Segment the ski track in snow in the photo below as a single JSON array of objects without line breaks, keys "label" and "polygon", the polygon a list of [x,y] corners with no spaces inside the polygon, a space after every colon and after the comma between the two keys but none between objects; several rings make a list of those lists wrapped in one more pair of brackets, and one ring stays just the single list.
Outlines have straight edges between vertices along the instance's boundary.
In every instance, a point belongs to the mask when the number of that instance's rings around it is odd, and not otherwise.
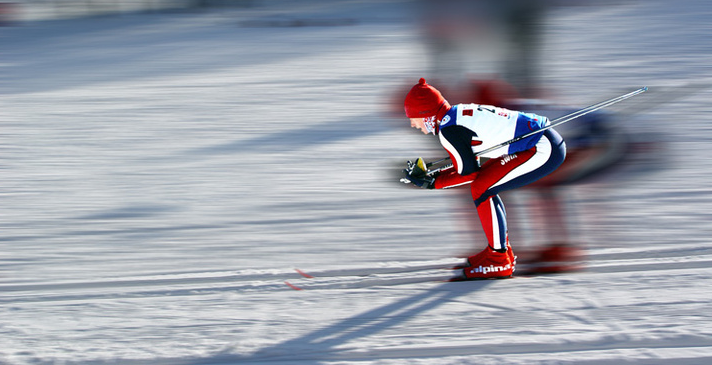
[{"label": "ski track in snow", "polygon": [[[621,129],[658,136],[654,142],[667,156],[633,164],[601,181],[566,188],[567,204],[580,224],[576,235],[585,245],[585,270],[575,273],[497,281],[404,283],[412,274],[377,272],[399,266],[440,264],[483,243],[465,194],[458,191],[430,192],[398,186],[394,173],[406,159],[443,155],[437,143],[407,128],[405,118],[387,113],[392,93],[426,73],[425,54],[407,2],[346,2],[335,8],[317,2],[268,2],[262,7],[192,13],[143,14],[36,23],[0,28],[3,57],[0,66],[0,182],[2,198],[0,217],[0,363],[5,364],[443,364],[703,364],[712,362],[712,250],[708,151],[712,133],[705,115],[710,114],[711,4],[700,0],[634,2],[603,6],[564,7],[551,11],[547,27],[543,71],[547,84],[564,104],[586,105],[644,85],[651,91],[616,109]],[[514,249],[525,248],[541,234],[533,221],[521,220],[528,192],[505,195]],[[375,268],[372,277],[337,277],[363,268]],[[301,292],[289,289],[284,280],[319,286]],[[319,26],[288,27],[295,20],[316,19]],[[343,26],[321,26],[335,20],[348,19]],[[294,267],[315,275],[305,280]]]}]

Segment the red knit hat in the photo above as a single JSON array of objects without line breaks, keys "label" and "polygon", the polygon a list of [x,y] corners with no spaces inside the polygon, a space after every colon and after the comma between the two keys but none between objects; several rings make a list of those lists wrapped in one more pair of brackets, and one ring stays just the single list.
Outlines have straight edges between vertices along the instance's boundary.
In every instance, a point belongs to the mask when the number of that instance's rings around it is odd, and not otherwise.
[{"label": "red knit hat", "polygon": [[438,90],[432,86],[426,83],[425,78],[420,78],[419,83],[412,87],[405,99],[404,105],[407,118],[424,118],[436,115],[442,106],[447,103],[447,102]]}]

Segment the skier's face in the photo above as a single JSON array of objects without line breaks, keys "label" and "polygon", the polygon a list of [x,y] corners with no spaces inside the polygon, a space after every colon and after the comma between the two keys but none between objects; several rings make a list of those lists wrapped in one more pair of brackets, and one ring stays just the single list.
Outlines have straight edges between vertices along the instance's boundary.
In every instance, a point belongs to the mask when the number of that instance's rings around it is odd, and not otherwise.
[{"label": "skier's face", "polygon": [[426,134],[430,133],[425,125],[425,118],[409,118],[410,120],[411,126],[412,128],[416,128],[420,130],[425,134]]}]

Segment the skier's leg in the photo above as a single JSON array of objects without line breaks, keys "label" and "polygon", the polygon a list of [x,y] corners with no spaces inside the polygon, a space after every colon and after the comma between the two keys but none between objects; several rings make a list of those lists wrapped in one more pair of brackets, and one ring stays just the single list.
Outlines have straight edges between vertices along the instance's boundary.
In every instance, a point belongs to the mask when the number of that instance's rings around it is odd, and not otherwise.
[{"label": "skier's leg", "polygon": [[504,252],[507,250],[507,225],[506,214],[502,201],[498,195],[494,195],[489,197],[484,201],[476,205],[478,214],[490,248],[495,251]]},{"label": "skier's leg", "polygon": [[506,252],[509,248],[508,242],[506,214],[503,202],[497,193],[501,182],[505,180],[509,181],[516,177],[518,171],[526,171],[530,169],[517,170],[521,166],[527,166],[536,154],[536,148],[489,160],[482,166],[476,178],[471,185],[471,194],[475,205],[490,248],[499,252]]},{"label": "skier's leg", "polygon": [[508,246],[506,214],[501,200],[498,195],[488,196],[484,201],[479,201],[476,205],[479,218],[488,241],[488,245],[484,250],[473,256],[468,257],[467,261],[469,266],[464,268],[465,277],[469,279],[480,279],[503,278],[510,277],[514,270],[514,258],[511,250]]},{"label": "skier's leg", "polygon": [[[467,278],[486,278],[511,276],[514,269],[515,258],[508,243],[506,215],[503,204],[497,193],[526,185],[550,173],[563,161],[565,154],[565,146],[560,136],[554,130],[547,130],[538,145],[528,150],[490,160],[482,166],[476,178],[471,185],[471,194],[477,208],[478,214],[488,242],[488,247],[478,254],[468,258],[469,267],[464,269]],[[492,269],[482,269],[485,267],[492,267]]]}]

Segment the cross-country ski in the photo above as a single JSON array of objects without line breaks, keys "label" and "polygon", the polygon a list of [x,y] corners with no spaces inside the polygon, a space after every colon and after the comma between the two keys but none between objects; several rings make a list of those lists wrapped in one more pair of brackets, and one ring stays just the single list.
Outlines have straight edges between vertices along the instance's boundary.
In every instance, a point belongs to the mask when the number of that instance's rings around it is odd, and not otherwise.
[{"label": "cross-country ski", "polygon": [[384,286],[390,286],[434,282],[440,282],[459,281],[465,279],[461,269],[444,269],[436,269],[409,271],[399,272],[387,274],[372,274],[340,276],[315,277],[290,280],[286,280],[285,284],[289,287],[296,290],[335,289],[353,289]]}]

